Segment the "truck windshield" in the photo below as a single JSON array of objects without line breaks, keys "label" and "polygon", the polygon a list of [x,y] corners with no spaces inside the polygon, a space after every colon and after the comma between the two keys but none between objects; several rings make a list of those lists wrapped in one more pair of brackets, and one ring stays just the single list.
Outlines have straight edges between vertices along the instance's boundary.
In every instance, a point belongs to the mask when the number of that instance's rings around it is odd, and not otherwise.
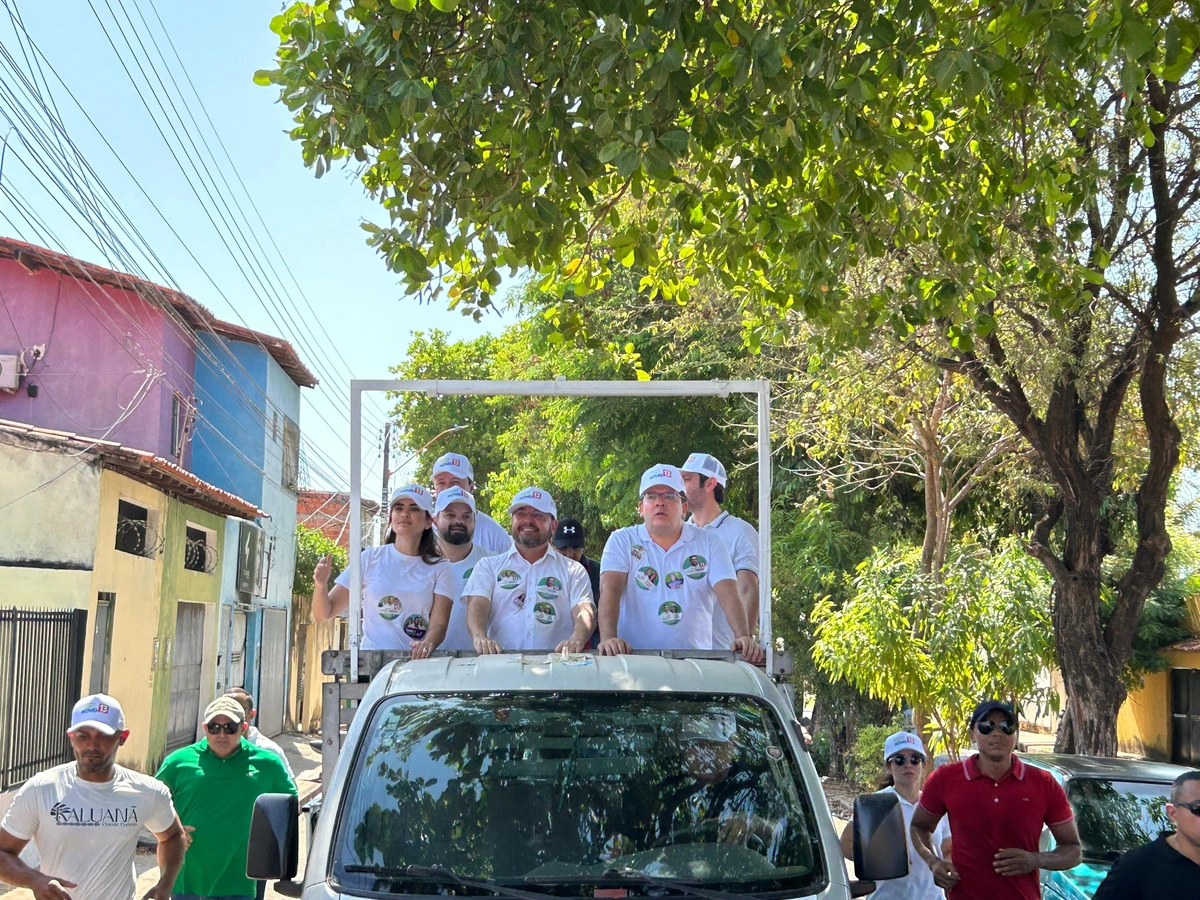
[{"label": "truck windshield", "polygon": [[1152,842],[1160,835],[1174,829],[1164,809],[1171,789],[1170,783],[1128,782],[1077,776],[1068,782],[1068,797],[1075,814],[1085,859],[1112,862],[1126,851]]},{"label": "truck windshield", "polygon": [[559,895],[594,896],[596,887],[636,873],[744,893],[786,891],[791,896],[819,891],[826,882],[812,805],[780,724],[769,707],[740,696],[515,693],[490,695],[413,695],[390,698],[375,709],[359,749],[338,820],[332,873],[340,889],[435,894],[446,886],[404,876],[405,866],[442,866],[462,877],[490,880]]}]

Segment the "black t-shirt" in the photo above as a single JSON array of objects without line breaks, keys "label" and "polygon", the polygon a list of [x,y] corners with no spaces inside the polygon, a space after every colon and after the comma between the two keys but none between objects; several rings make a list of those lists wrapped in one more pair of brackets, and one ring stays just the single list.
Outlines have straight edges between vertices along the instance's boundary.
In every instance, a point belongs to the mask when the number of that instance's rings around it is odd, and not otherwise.
[{"label": "black t-shirt", "polygon": [[1094,900],[1200,900],[1200,865],[1185,857],[1169,845],[1165,835],[1147,845],[1128,851],[1119,858],[1094,896]]}]

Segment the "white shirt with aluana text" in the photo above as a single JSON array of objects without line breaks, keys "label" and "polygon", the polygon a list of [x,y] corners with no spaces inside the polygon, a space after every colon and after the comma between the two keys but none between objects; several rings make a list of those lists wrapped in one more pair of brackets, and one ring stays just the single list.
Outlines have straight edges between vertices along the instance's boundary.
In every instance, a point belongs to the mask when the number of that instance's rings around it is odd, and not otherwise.
[{"label": "white shirt with aluana text", "polygon": [[79,779],[75,761],[37,774],[20,788],[0,824],[3,829],[20,840],[33,840],[40,856],[41,873],[77,884],[67,891],[73,900],[134,900],[136,880],[133,858],[142,827],[158,834],[167,831],[176,819],[169,789],[155,778],[115,765],[113,780],[99,784]]},{"label": "white shirt with aluana text", "polygon": [[485,513],[477,512],[475,516],[475,529],[473,541],[476,546],[482,546],[493,554],[506,553],[513,545],[512,536],[498,522]]},{"label": "white shirt with aluana text", "polygon": [[[745,520],[723,511],[707,525],[696,526],[716,533],[722,540],[729,551],[735,571],[749,571],[757,576],[759,571],[759,536],[757,530]],[[718,603],[713,609],[713,646],[720,649],[729,647],[735,637],[723,611]],[[749,627],[753,630],[756,623],[750,622]],[[688,522],[696,524],[693,516]]]},{"label": "white shirt with aluana text", "polygon": [[469,633],[466,614],[467,606],[463,590],[472,574],[476,563],[481,559],[494,555],[491,551],[477,543],[473,543],[470,553],[460,561],[451,563],[453,572],[454,590],[452,597],[454,602],[445,639],[438,649],[457,650],[474,650],[474,645]]},{"label": "white shirt with aluana text", "polygon": [[655,543],[643,524],[618,529],[610,535],[601,559],[601,577],[609,570],[627,575],[618,624],[618,635],[634,649],[713,649],[713,610],[717,603],[713,585],[725,580],[737,580],[728,549],[716,534],[684,522],[680,538],[666,551]]},{"label": "white shirt with aluana text", "polygon": [[[910,826],[917,805],[906,800],[892,787],[886,787],[878,793],[896,793],[902,809],[909,862],[909,874],[901,878],[876,881],[876,891],[870,895],[873,900],[943,900],[944,894],[941,888],[936,886],[931,869],[915,851],[912,845]],[[935,855],[942,857],[943,842],[951,837],[948,817],[943,816],[931,836]]]},{"label": "white shirt with aluana text", "polygon": [[[423,639],[428,630],[435,594],[453,597],[453,582],[451,564],[443,559],[433,564],[426,563],[420,556],[409,556],[396,550],[393,544],[364,549],[360,557],[363,587],[362,610],[362,650],[409,650],[413,642]],[[350,574],[348,568],[336,578],[335,584],[350,588]]]},{"label": "white shirt with aluana text", "polygon": [[583,566],[548,546],[544,555],[533,564],[525,560],[513,545],[507,553],[485,558],[477,562],[463,592],[464,596],[484,596],[491,601],[487,635],[505,650],[553,650],[557,644],[571,637],[574,630],[574,612],[584,604],[594,605],[589,578]]}]

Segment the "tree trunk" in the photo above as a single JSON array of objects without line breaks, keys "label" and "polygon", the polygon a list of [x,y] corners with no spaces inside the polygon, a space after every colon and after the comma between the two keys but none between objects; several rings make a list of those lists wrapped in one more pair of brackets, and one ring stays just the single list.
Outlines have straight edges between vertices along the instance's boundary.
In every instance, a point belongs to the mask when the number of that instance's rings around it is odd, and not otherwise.
[{"label": "tree trunk", "polygon": [[1071,700],[1068,698],[1066,702],[1056,735],[1054,747],[1054,752],[1060,754],[1075,754],[1077,743],[1074,730]]}]

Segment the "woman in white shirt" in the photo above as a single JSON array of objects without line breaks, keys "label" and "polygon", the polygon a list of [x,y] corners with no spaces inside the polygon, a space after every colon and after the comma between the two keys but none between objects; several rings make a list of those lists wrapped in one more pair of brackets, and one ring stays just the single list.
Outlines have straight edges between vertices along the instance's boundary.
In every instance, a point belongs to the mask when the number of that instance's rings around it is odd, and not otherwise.
[{"label": "woman in white shirt", "polygon": [[[944,891],[935,885],[930,868],[913,849],[909,830],[926,772],[927,755],[919,735],[900,730],[885,740],[884,757],[887,774],[885,785],[878,793],[893,793],[898,795],[903,814],[910,873],[902,878],[877,881],[875,892],[870,895],[875,900],[944,900]],[[951,838],[947,818],[943,817],[934,836],[934,844],[943,858],[950,858]],[[841,834],[841,848],[846,859],[853,859],[853,823],[849,823]]]},{"label": "woman in white shirt", "polygon": [[[406,484],[393,492],[389,509],[389,528],[383,545],[364,549],[360,557],[362,578],[362,649],[387,650],[410,650],[414,659],[428,657],[444,638],[452,608],[453,580],[451,563],[440,556],[432,526],[432,498],[428,490],[417,484]],[[318,622],[346,614],[349,606],[349,570],[343,571],[330,591],[328,584],[332,557],[326,556],[317,564],[314,574],[313,619]]]}]

